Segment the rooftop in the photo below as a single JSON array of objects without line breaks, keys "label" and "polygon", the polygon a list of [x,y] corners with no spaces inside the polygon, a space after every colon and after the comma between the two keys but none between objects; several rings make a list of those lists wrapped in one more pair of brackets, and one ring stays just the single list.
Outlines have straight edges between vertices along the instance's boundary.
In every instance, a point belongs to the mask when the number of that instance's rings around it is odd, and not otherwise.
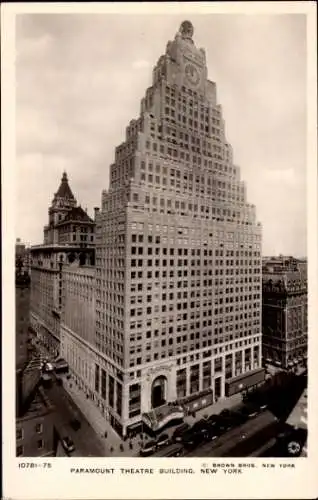
[{"label": "rooftop", "polygon": [[45,414],[54,410],[54,407],[45,393],[42,387],[38,387],[34,394],[34,397],[30,403],[27,409],[24,413],[20,418],[29,419]]},{"label": "rooftop", "polygon": [[60,186],[59,186],[58,190],[55,194],[54,198],[61,198],[75,200],[74,196],[69,186],[68,182],[68,178],[66,172],[64,172],[62,177]]},{"label": "rooftop", "polygon": [[87,222],[93,224],[94,224],[94,222],[89,216],[85,210],[80,206],[76,207],[73,207],[67,214],[64,219],[57,224],[58,225],[62,225],[66,223],[67,222],[76,221]]}]

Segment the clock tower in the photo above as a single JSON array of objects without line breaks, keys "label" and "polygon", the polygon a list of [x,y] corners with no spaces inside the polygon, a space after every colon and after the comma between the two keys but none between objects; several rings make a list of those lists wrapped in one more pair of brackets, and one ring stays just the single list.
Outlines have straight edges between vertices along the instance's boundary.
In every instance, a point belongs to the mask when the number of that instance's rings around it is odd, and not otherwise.
[{"label": "clock tower", "polygon": [[187,87],[205,96],[206,88],[207,72],[205,52],[204,50],[195,46],[193,39],[194,30],[191,21],[184,21],[181,25],[179,30],[176,35],[174,41],[168,42],[165,56],[159,60],[158,65],[162,67],[160,73],[166,77],[168,83],[175,84],[179,87]]}]

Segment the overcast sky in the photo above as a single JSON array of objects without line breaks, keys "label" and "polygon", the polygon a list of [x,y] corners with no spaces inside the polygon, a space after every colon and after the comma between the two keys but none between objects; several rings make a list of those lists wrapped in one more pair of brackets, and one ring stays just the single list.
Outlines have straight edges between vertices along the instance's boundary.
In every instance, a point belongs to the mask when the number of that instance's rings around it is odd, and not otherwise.
[{"label": "overcast sky", "polygon": [[[43,241],[43,227],[48,221],[47,211],[65,168],[69,176],[70,185],[79,203],[92,214],[94,206],[100,206],[101,190],[108,187],[109,166],[114,160],[114,148],[123,141],[125,129],[130,119],[138,117],[141,99],[151,82],[152,68],[165,50],[167,41],[173,39],[184,17],[176,15],[37,15],[18,15],[16,26],[16,66],[17,84],[16,105],[18,187],[17,191],[16,236],[33,245]],[[290,254],[301,256],[306,254],[306,20],[304,15],[215,15],[187,16],[194,24],[194,42],[206,50],[209,79],[216,81],[218,100],[223,108],[227,138],[233,147],[235,164],[240,166],[242,179],[246,181],[248,202],[256,204],[258,220],[263,224],[263,254]]]}]

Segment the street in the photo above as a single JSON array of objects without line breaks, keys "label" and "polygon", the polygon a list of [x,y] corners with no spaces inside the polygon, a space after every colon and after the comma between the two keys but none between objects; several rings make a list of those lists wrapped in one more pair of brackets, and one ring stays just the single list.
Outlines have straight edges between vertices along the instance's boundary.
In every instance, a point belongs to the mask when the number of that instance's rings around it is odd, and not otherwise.
[{"label": "street", "polygon": [[[51,374],[52,380],[52,387],[45,389],[47,396],[55,407],[56,411],[55,418],[56,429],[61,438],[68,436],[74,441],[75,449],[69,456],[87,457],[92,456],[96,457],[107,456],[105,449],[102,442],[102,437],[97,435],[82,413],[72,400],[64,388],[56,383],[55,376]],[[36,344],[36,350],[41,357],[51,361],[51,356],[41,344]],[[75,418],[80,421],[81,427],[76,431],[70,426],[70,421]]]},{"label": "street", "polygon": [[[62,386],[58,386],[54,381],[51,388],[47,389],[47,394],[50,400],[54,405],[56,409],[56,428],[61,438],[67,435],[72,439],[75,445],[75,451],[70,455],[84,457],[93,456],[100,457],[105,455],[105,449],[101,442],[102,437],[98,437],[83,415],[73,402]],[[80,421],[81,425],[80,429],[76,431],[71,427],[70,422],[75,417]]]}]

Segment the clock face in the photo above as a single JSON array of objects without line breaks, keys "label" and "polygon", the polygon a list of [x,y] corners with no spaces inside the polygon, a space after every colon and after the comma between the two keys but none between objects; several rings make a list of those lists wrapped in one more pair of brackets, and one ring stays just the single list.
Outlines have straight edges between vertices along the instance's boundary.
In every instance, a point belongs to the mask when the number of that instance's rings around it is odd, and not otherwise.
[{"label": "clock face", "polygon": [[199,84],[200,80],[200,74],[197,68],[192,64],[187,64],[185,68],[185,72],[187,79],[188,80],[190,84],[195,86]]}]

